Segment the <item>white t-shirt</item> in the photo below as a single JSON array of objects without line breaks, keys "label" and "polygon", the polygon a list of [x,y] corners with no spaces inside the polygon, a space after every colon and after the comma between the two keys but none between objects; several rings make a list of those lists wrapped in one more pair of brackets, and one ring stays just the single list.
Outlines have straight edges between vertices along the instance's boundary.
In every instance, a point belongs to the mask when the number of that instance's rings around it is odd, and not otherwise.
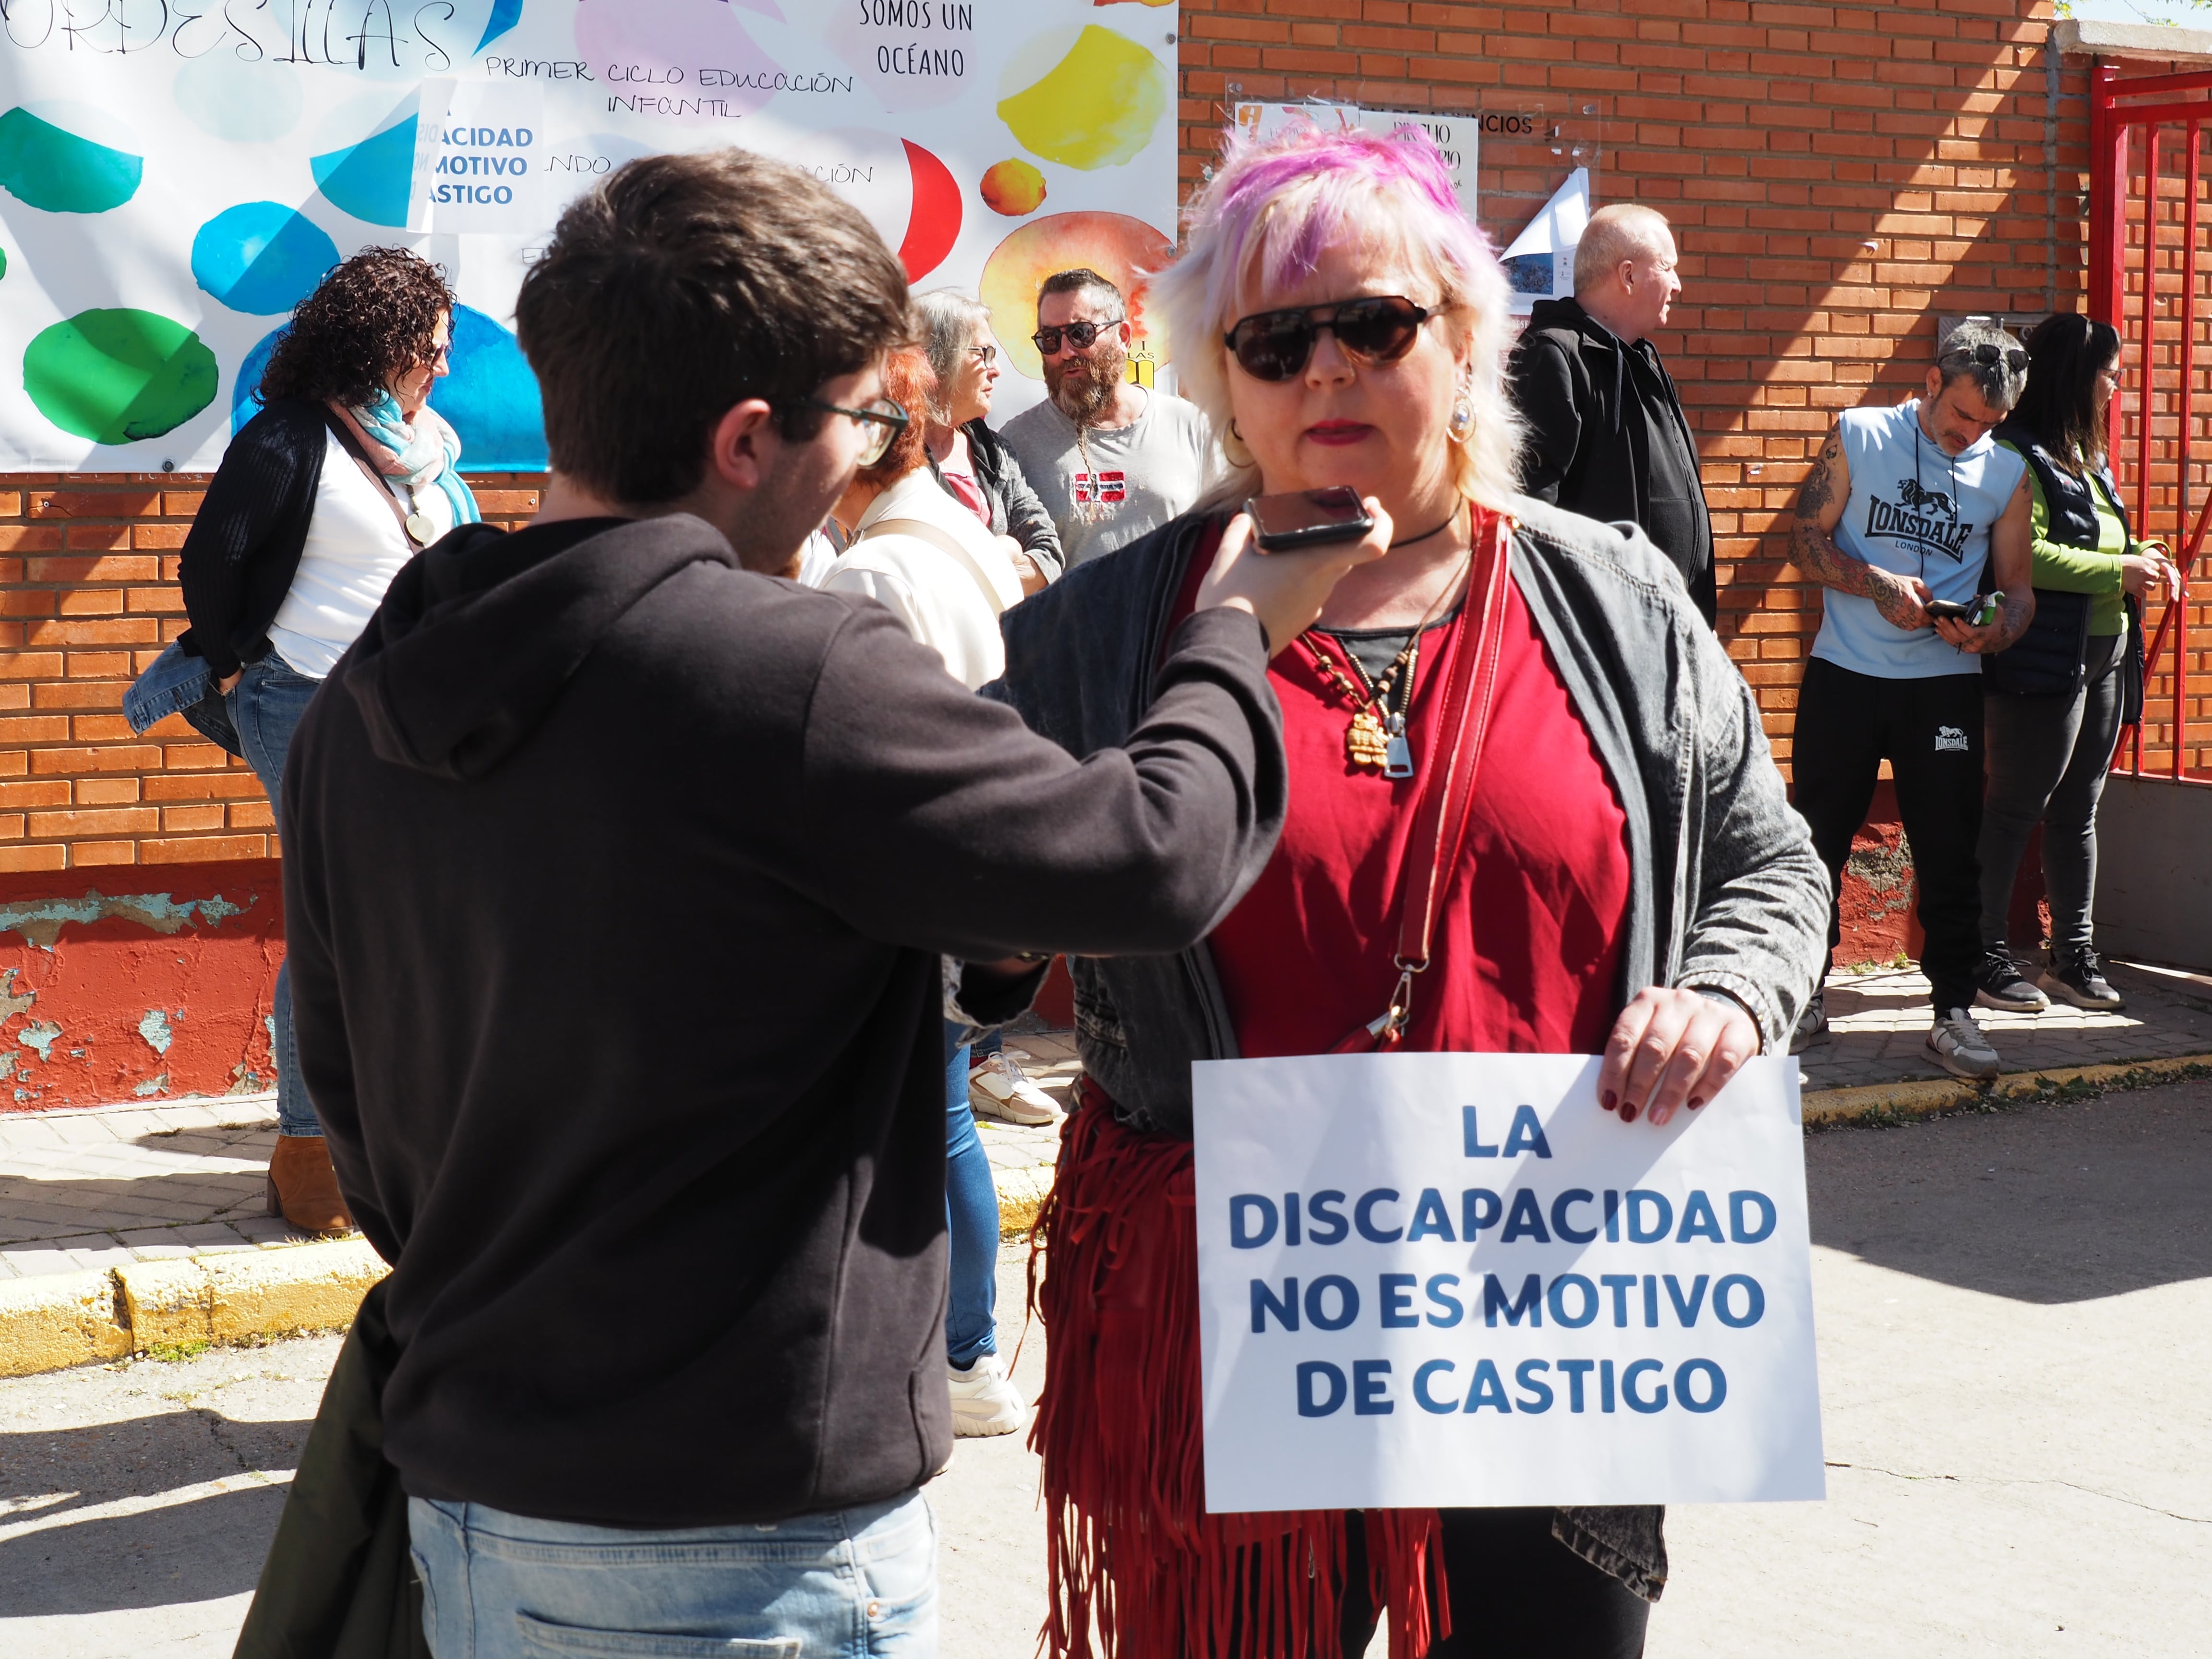
[{"label": "white t-shirt", "polygon": [[[298,570],[268,632],[272,644],[285,665],[310,678],[325,678],[363,629],[396,575],[416,553],[390,507],[337,436],[326,433],[326,449],[312,516]],[[415,507],[432,520],[434,540],[453,528],[453,507],[444,491],[433,484],[415,491]],[[385,488],[404,511],[409,504],[404,489],[386,480]]]},{"label": "white t-shirt", "polygon": [[1146,391],[1144,410],[1128,427],[1111,429],[1085,428],[1079,436],[1075,424],[1048,399],[1009,421],[1000,435],[1058,528],[1068,568],[1129,544],[1188,511],[1205,495],[1220,465],[1210,422],[1195,404],[1156,391]]},{"label": "white t-shirt", "polygon": [[[1923,580],[1935,598],[1968,604],[1977,595],[1989,554],[1990,528],[2009,503],[2026,471],[2020,454],[1985,436],[1954,458],[1921,428],[1917,398],[1894,408],[1847,410],[1838,421],[1851,488],[1832,538],[1841,550],[1882,570]],[[1908,633],[1886,620],[1870,599],[1825,589],[1822,621],[1811,655],[1874,678],[1905,679],[1981,672],[1981,658],[1948,644],[1930,627]]]}]

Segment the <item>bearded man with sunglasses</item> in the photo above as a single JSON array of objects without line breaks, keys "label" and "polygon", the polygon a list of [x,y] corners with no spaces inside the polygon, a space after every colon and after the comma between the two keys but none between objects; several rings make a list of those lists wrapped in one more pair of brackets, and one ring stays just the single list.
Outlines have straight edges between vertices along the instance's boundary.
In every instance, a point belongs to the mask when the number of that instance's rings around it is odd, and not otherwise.
[{"label": "bearded man with sunglasses", "polygon": [[[963,1013],[996,1024],[1026,1006],[1049,952],[1143,955],[1191,943],[1260,872],[1286,810],[1279,710],[1266,683],[1268,641],[1291,639],[1383,539],[1223,566],[1158,659],[1155,716],[1083,764],[966,687],[881,604],[793,582],[801,543],[907,421],[881,383],[910,325],[902,267],[854,208],[805,172],[732,150],[633,161],[570,205],[517,297],[518,336],[542,387],[552,478],[529,528],[459,530],[408,565],[301,723],[284,776],[285,892],[301,1063],[354,1217],[393,1271],[363,1304],[317,1445],[361,1434],[398,1468],[434,1651],[495,1659],[549,1652],[772,1651],[821,1659],[936,1653],[935,1528],[917,1488],[949,1461],[944,957],[957,957]],[[327,1464],[301,1472],[301,1525],[332,1496]],[[327,1421],[360,1398],[380,1401],[380,1425]]]},{"label": "bearded man with sunglasses", "polygon": [[[1799,489],[1792,533],[1792,562],[1824,587],[1822,621],[1799,690],[1791,751],[1795,805],[1808,822],[1830,878],[1830,955],[1841,937],[1837,904],[1844,868],[1887,759],[1913,865],[1934,1018],[1925,1045],[1934,1063],[1963,1079],[1994,1078],[2001,1059],[1972,1018],[1982,957],[1978,842],[1984,787],[1982,657],[2013,645],[2033,620],[2031,490],[2024,459],[1990,437],[2024,389],[2029,356],[2001,326],[1970,319],[1943,337],[1920,395],[1897,406],[1844,411]],[[1816,994],[1793,1035],[1793,1053],[1826,1036],[1825,998]]]},{"label": "bearded man with sunglasses", "polygon": [[1008,422],[1000,435],[1054,520],[1069,568],[1137,540],[1194,506],[1208,485],[1213,434],[1203,412],[1186,400],[1133,384],[1127,372],[1132,330],[1123,297],[1115,284],[1092,270],[1076,268],[1050,275],[1040,288],[1034,344],[1042,356],[1048,398]]}]

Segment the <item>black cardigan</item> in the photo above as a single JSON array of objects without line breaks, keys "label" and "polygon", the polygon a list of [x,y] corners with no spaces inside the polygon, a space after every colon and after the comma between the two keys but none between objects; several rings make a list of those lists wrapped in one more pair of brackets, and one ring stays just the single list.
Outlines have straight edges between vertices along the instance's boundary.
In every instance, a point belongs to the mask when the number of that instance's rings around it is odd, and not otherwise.
[{"label": "black cardigan", "polygon": [[201,657],[219,677],[227,677],[273,649],[267,631],[294,582],[309,529],[327,447],[325,434],[335,434],[352,453],[357,447],[334,414],[321,404],[288,398],[267,405],[235,434],[211,481],[181,550],[180,580],[191,628],[177,641],[185,652]]}]

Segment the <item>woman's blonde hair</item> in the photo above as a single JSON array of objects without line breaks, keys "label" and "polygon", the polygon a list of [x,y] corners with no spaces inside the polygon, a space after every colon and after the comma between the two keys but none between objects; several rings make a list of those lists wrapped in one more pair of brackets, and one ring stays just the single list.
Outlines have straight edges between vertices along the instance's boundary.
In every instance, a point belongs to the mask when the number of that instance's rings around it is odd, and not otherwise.
[{"label": "woman's blonde hair", "polygon": [[1437,284],[1438,326],[1468,346],[1466,395],[1474,418],[1464,441],[1454,447],[1454,480],[1463,496],[1502,509],[1516,490],[1523,427],[1504,390],[1504,359],[1511,343],[1506,280],[1486,237],[1462,215],[1443,159],[1425,131],[1408,124],[1391,137],[1301,126],[1261,143],[1232,133],[1212,177],[1191,199],[1184,213],[1185,252],[1150,282],[1150,297],[1166,324],[1179,389],[1208,414],[1232,472],[1215,500],[1237,499],[1252,489],[1256,472],[1228,432],[1232,412],[1224,334],[1234,321],[1241,288],[1254,270],[1271,287],[1294,284],[1312,272],[1323,249],[1350,241]]}]

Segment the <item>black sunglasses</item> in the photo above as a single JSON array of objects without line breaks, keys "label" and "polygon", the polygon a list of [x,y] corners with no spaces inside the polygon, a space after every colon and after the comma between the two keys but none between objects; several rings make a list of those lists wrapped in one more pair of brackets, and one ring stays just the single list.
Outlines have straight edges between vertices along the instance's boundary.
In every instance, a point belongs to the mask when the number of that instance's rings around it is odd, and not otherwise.
[{"label": "black sunglasses", "polygon": [[863,409],[845,408],[815,398],[803,400],[805,406],[830,413],[842,415],[869,429],[856,463],[861,467],[872,466],[883,457],[896,437],[909,423],[909,416],[901,405],[888,398],[878,398]]},{"label": "black sunglasses", "polygon": [[1305,368],[1322,331],[1329,331],[1350,356],[1367,362],[1395,362],[1411,349],[1421,325],[1435,313],[1401,296],[1375,296],[1325,305],[1259,313],[1239,319],[1224,337],[1225,344],[1248,374],[1261,381],[1279,382],[1293,377]]},{"label": "black sunglasses", "polygon": [[1042,356],[1051,356],[1060,352],[1063,333],[1073,348],[1086,351],[1102,332],[1119,325],[1125,319],[1117,318],[1098,322],[1078,321],[1058,326],[1042,326],[1030,337]]},{"label": "black sunglasses", "polygon": [[2026,370],[2029,364],[2029,353],[2020,348],[2002,349],[1991,343],[1983,343],[1970,347],[1961,346],[1942,353],[1941,361],[1948,363],[1973,362],[1986,366],[1995,366],[2002,362],[2012,374]]}]

